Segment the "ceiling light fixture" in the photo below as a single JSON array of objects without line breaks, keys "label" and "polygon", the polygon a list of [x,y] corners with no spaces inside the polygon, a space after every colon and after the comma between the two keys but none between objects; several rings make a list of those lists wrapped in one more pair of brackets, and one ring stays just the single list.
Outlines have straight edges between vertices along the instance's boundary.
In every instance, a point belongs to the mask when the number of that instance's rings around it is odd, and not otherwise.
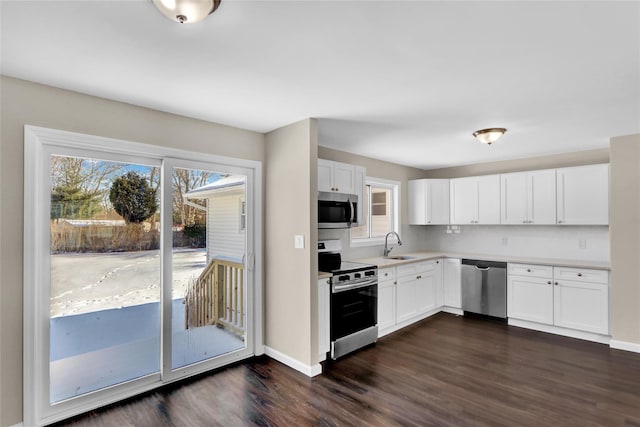
[{"label": "ceiling light fixture", "polygon": [[474,132],[473,136],[481,142],[490,145],[504,135],[507,129],[503,128],[488,128],[486,129],[482,129]]},{"label": "ceiling light fixture", "polygon": [[195,23],[204,19],[218,8],[222,0],[152,0],[154,4],[165,16],[174,21],[181,23]]}]

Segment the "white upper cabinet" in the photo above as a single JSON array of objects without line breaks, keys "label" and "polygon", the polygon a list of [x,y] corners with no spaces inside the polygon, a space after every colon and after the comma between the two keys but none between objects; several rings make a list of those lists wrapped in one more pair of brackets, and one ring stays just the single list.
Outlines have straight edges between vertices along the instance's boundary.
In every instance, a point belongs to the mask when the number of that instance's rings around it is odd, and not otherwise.
[{"label": "white upper cabinet", "polygon": [[473,177],[450,179],[450,220],[451,224],[500,224],[500,175],[489,175]]},{"label": "white upper cabinet", "polygon": [[448,179],[419,179],[408,181],[408,192],[409,224],[416,225],[428,225],[449,224],[449,198],[450,192]]},{"label": "white upper cabinet", "polygon": [[571,225],[609,225],[609,165],[605,164],[593,165],[557,169],[557,223]]},{"label": "white upper cabinet", "polygon": [[348,164],[321,159],[318,159],[318,191],[333,192],[337,192],[351,194],[356,194],[356,166]]},{"label": "white upper cabinet", "polygon": [[501,224],[556,224],[556,170],[542,170],[536,171],[513,173],[501,175]]}]

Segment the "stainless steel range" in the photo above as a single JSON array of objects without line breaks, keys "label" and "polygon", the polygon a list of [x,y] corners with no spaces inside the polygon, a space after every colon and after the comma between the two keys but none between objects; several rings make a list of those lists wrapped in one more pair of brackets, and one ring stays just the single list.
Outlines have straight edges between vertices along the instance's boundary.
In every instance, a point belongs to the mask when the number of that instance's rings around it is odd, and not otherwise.
[{"label": "stainless steel range", "polygon": [[376,343],[378,334],[377,317],[377,297],[378,291],[377,266],[366,264],[341,261],[341,245],[339,240],[326,240],[318,242],[319,270],[331,273],[330,284],[330,320],[331,358],[336,359],[369,344]]}]

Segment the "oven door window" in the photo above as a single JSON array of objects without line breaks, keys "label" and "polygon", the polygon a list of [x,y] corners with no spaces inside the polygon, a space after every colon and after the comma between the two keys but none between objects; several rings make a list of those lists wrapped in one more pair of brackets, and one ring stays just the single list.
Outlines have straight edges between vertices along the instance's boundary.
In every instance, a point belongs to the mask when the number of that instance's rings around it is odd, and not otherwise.
[{"label": "oven door window", "polygon": [[377,285],[373,285],[346,291],[331,294],[331,340],[335,340],[376,325],[377,323]]}]

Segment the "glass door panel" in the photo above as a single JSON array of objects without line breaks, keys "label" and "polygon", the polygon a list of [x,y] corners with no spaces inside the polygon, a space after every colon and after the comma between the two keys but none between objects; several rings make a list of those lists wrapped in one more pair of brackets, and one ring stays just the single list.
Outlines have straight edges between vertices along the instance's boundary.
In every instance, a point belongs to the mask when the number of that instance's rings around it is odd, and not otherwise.
[{"label": "glass door panel", "polygon": [[116,162],[93,158],[53,155],[51,159],[50,203],[50,222],[49,402],[55,403],[159,372],[160,368],[160,233],[159,186],[160,168],[140,164]]},{"label": "glass door panel", "polygon": [[244,264],[246,249],[246,176],[205,170],[173,167],[172,172],[172,238],[171,347],[171,369],[177,369],[213,358],[234,351],[246,348],[246,285]]}]

